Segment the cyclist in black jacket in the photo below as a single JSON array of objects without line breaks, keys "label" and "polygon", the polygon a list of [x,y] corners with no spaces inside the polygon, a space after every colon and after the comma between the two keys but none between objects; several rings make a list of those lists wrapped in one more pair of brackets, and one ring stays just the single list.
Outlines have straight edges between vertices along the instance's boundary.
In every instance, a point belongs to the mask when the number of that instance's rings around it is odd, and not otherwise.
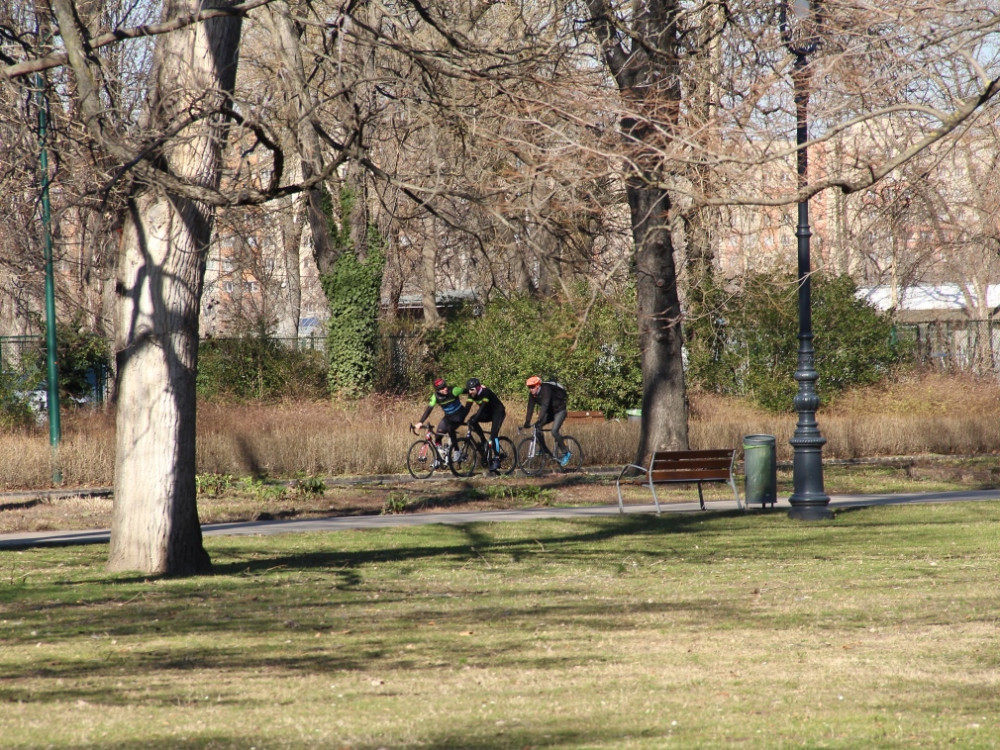
[{"label": "cyclist in black jacket", "polygon": [[491,424],[489,439],[494,451],[494,457],[488,469],[495,472],[499,467],[499,460],[498,456],[500,449],[498,439],[499,433],[506,416],[506,412],[504,404],[492,390],[482,385],[478,378],[470,378],[466,384],[469,402],[476,404],[479,408],[468,420],[469,428],[477,434],[481,442],[485,442],[485,435],[479,423],[487,422]]},{"label": "cyclist in black jacket", "polygon": [[444,413],[444,417],[438,424],[435,431],[435,444],[440,446],[443,435],[449,434],[453,446],[457,444],[456,428],[462,424],[468,409],[468,405],[463,404],[460,397],[464,390],[459,386],[449,387],[445,380],[438,377],[434,382],[434,392],[427,407],[418,422],[413,426],[415,430],[419,430],[425,423],[435,406],[440,406]]},{"label": "cyclist in black jacket", "polygon": [[567,395],[565,387],[555,381],[543,381],[537,376],[531,376],[526,381],[526,385],[529,390],[529,398],[523,428],[527,428],[531,424],[532,414],[537,404],[539,411],[538,418],[534,425],[543,452],[549,453],[541,428],[550,423],[552,424],[551,431],[556,444],[557,456],[562,466],[567,465],[572,455],[566,449],[561,436],[560,429],[567,414]]}]

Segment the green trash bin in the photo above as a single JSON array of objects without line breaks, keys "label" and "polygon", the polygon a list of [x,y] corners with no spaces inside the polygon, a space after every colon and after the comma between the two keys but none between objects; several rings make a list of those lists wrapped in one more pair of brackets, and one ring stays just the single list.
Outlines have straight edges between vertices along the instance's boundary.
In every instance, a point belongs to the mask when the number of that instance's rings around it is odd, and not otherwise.
[{"label": "green trash bin", "polygon": [[745,435],[743,442],[745,473],[745,498],[748,506],[753,503],[768,504],[774,505],[776,501],[776,445],[774,435]]}]

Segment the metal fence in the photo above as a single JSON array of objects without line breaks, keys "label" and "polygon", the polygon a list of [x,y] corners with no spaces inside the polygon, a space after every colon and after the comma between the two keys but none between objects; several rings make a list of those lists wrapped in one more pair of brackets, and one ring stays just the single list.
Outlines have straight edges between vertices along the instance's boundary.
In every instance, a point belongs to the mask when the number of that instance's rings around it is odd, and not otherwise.
[{"label": "metal fence", "polygon": [[43,351],[43,337],[38,335],[19,335],[15,336],[0,336],[0,369],[5,373],[25,374],[26,370],[37,368],[44,364],[44,359],[41,359]]},{"label": "metal fence", "polygon": [[[407,393],[413,389],[422,387],[424,379],[422,367],[424,363],[425,352],[424,337],[419,331],[403,332],[383,332],[379,336],[376,351],[376,390],[385,393]],[[302,351],[315,351],[326,354],[326,334],[317,334],[308,336],[292,337],[275,337],[275,342],[288,349]]]},{"label": "metal fence", "polygon": [[978,374],[1000,373],[1000,322],[987,320],[956,320],[896,324],[895,333],[900,341],[909,342],[917,364],[944,372],[970,372]]}]

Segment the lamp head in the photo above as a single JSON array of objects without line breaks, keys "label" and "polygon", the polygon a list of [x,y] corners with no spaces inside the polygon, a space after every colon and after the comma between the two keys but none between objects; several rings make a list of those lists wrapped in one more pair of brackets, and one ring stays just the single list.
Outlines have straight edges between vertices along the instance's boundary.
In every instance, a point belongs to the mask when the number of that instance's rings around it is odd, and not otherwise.
[{"label": "lamp head", "polygon": [[823,23],[822,0],[780,0],[778,7],[779,12],[778,22],[783,39],[789,51],[801,58],[813,53],[819,45],[819,37]]}]

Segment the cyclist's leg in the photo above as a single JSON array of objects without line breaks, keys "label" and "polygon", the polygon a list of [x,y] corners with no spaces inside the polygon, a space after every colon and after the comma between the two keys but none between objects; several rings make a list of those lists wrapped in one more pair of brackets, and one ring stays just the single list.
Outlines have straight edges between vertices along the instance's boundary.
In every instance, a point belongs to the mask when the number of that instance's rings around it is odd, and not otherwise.
[{"label": "cyclist's leg", "polygon": [[478,437],[481,452],[483,452],[483,456],[485,459],[485,448],[486,440],[485,435],[480,424],[482,420],[480,416],[476,415],[469,419],[468,424],[469,429]]},{"label": "cyclist's leg", "polygon": [[504,411],[499,411],[494,413],[491,425],[489,443],[491,450],[492,460],[489,469],[495,471],[499,468],[500,462],[499,456],[500,450],[498,436],[506,415]]},{"label": "cyclist's leg", "polygon": [[555,442],[556,452],[556,457],[561,457],[567,451],[561,435],[560,429],[567,415],[567,411],[564,409],[555,414],[552,423],[551,433]]},{"label": "cyclist's leg", "polygon": [[[445,434],[449,434],[454,429],[450,427],[451,423],[448,417],[444,417],[437,425],[435,429],[435,444],[440,447],[442,443],[442,439]],[[454,442],[454,435],[452,439]]]},{"label": "cyclist's leg", "polygon": [[490,437],[490,444],[496,453],[499,449],[498,437],[503,423],[505,420],[507,414],[503,410],[494,412],[491,424]]},{"label": "cyclist's leg", "polygon": [[551,454],[551,453],[546,443],[542,428],[552,422],[552,418],[546,414],[544,421],[540,418],[536,424],[538,425],[535,429],[537,443],[541,452],[545,454]]},{"label": "cyclist's leg", "polygon": [[451,445],[457,447],[458,445],[457,429],[462,423],[462,417],[454,420],[447,418],[442,422],[446,425],[446,429],[451,441]]}]

